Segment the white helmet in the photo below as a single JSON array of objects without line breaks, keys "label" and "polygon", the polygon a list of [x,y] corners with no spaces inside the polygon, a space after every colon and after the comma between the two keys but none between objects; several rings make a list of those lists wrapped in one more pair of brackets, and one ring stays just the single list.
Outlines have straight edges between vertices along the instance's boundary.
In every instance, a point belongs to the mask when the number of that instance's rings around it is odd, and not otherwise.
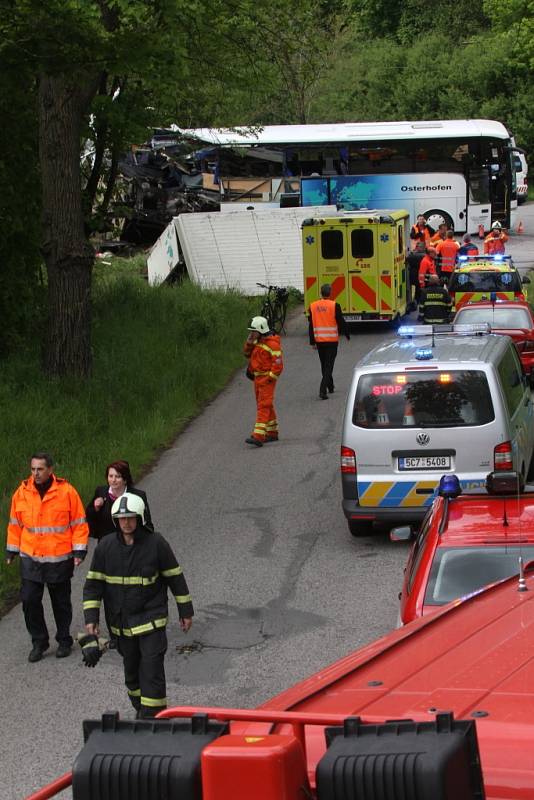
[{"label": "white helmet", "polygon": [[501,223],[498,221],[496,221],[492,223],[491,228],[493,230],[498,229],[499,231],[502,227]]},{"label": "white helmet", "polygon": [[139,516],[143,525],[145,522],[145,505],[141,497],[132,493],[126,492],[114,501],[111,511],[111,514],[114,521],[119,518]]},{"label": "white helmet", "polygon": [[267,334],[270,329],[268,321],[265,317],[260,316],[253,317],[247,330],[259,332],[261,334]]}]

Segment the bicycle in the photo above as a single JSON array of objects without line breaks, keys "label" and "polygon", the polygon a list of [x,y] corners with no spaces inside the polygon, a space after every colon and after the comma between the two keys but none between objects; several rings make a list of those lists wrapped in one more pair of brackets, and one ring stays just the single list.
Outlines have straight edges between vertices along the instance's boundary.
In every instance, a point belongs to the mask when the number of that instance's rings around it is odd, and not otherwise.
[{"label": "bicycle", "polygon": [[274,331],[278,334],[285,330],[284,326],[286,317],[289,294],[288,290],[284,287],[272,286],[268,286],[261,283],[257,283],[258,286],[267,290],[267,294],[264,298],[260,314],[266,318],[269,324],[270,329]]}]

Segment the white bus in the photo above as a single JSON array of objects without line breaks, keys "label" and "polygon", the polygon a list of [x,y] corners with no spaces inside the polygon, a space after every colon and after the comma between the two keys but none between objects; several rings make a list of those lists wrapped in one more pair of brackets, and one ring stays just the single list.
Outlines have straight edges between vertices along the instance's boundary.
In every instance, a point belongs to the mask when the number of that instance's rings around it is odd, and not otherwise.
[{"label": "white bus", "polygon": [[418,121],[267,126],[256,131],[203,129],[180,132],[211,146],[211,168],[216,169],[222,200],[244,200],[243,193],[232,196],[231,179],[238,176],[243,180],[277,176],[293,189],[300,184],[300,204],[305,205],[335,205],[346,210],[369,208],[407,208],[413,222],[418,214],[423,213],[434,228],[443,221],[459,232],[477,232],[481,224],[487,230],[496,219],[507,227],[513,225],[517,205],[516,186],[511,135],[502,123],[490,120],[437,120]]}]

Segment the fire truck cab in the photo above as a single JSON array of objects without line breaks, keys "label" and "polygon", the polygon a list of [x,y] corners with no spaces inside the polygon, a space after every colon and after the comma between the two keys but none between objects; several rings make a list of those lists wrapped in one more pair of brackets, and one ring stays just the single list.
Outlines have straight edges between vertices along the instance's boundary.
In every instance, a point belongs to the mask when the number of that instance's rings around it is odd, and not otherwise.
[{"label": "fire truck cab", "polygon": [[391,321],[406,313],[408,302],[407,270],[405,261],[409,230],[409,213],[404,210],[366,210],[357,212],[340,212],[334,216],[305,219],[302,224],[302,236],[305,310],[308,314],[310,303],[320,298],[320,286],[328,282],[332,288],[331,299],[340,304],[347,322],[356,322],[368,320]]}]

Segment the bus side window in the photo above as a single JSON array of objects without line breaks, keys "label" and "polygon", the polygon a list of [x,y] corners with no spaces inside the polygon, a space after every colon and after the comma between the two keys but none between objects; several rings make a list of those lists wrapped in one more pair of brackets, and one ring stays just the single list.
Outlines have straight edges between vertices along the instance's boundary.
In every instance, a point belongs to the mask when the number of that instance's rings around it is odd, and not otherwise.
[{"label": "bus side window", "polygon": [[327,230],[321,232],[321,255],[324,260],[337,260],[343,258],[343,232],[339,230]]}]

